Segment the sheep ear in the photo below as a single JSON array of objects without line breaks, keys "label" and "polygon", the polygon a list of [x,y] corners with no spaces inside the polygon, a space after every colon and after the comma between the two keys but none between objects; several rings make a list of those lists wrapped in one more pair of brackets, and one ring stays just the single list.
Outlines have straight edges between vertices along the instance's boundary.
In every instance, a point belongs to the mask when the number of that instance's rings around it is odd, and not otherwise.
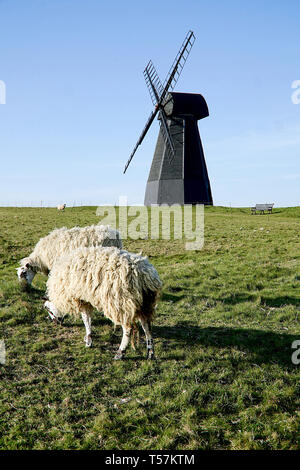
[{"label": "sheep ear", "polygon": [[25,267],[29,269],[30,267],[31,269],[31,265],[28,263],[26,263]]}]

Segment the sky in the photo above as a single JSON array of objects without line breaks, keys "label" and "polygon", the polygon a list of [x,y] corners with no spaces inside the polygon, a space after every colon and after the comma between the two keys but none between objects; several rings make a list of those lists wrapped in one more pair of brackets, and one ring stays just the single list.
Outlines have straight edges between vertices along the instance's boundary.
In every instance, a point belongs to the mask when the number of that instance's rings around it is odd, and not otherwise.
[{"label": "sky", "polygon": [[275,207],[300,205],[300,105],[292,102],[292,83],[300,79],[300,0],[186,0],[116,1],[88,0],[0,0],[0,81],[6,85],[6,104],[0,104],[0,205],[89,205],[118,204],[120,196],[126,196],[129,204],[142,204],[159,128],[155,121],[125,174],[123,168],[153,108],[143,75],[144,66],[152,60],[163,82],[187,32],[193,29],[196,40],[176,87],[177,92],[201,93],[207,101],[211,115],[198,123],[204,149],[215,205],[243,207],[266,202],[275,203]]}]

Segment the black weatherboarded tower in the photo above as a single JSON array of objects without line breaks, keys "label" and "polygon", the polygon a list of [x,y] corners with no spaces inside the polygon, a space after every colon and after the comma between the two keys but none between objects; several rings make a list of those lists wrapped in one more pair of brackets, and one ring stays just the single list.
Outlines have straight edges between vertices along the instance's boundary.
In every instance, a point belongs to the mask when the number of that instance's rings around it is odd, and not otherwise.
[{"label": "black weatherboarded tower", "polygon": [[212,205],[213,203],[210,185],[201,141],[198,128],[197,121],[208,116],[209,112],[205,99],[199,94],[168,92],[173,89],[177,81],[194,42],[195,36],[191,30],[186,37],[175,59],[163,86],[151,61],[148,64],[144,72],[145,79],[155,108],[151,114],[135,147],[125,167],[125,173],[138,147],[142,142],[157,113],[160,126],[160,130],[146,188],[144,205],[156,204],[201,204]]},{"label": "black weatherboarded tower", "polygon": [[201,94],[170,93],[165,109],[169,131],[174,144],[174,156],[171,164],[163,136],[160,130],[147,184],[144,205],[169,203],[190,204],[202,203],[207,204],[212,204],[212,197],[202,145],[198,129],[197,121],[209,115],[206,102]]}]

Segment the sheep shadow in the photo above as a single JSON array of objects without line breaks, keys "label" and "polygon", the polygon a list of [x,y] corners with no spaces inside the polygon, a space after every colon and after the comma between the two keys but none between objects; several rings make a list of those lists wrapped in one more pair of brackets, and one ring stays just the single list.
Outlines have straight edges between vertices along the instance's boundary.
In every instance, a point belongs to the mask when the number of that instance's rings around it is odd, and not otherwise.
[{"label": "sheep shadow", "polygon": [[32,300],[43,301],[43,299],[45,296],[45,291],[31,285],[27,285],[23,287],[20,287],[20,293],[24,298],[26,297],[29,299],[27,300]]},{"label": "sheep shadow", "polygon": [[261,298],[261,304],[263,304],[269,307],[281,307],[285,305],[291,305],[300,306],[300,298],[288,296],[283,296],[273,297],[275,298],[263,296]]},{"label": "sheep shadow", "polygon": [[[94,331],[93,336],[98,332],[94,330],[94,328],[100,327],[106,325],[110,326],[114,327],[113,326],[112,322],[101,313],[97,312],[97,313],[92,315],[92,327]],[[80,317],[74,319],[71,315],[67,314],[66,314],[63,319],[62,326],[66,328],[72,328],[76,326],[83,327],[83,323]]]},{"label": "sheep shadow", "polygon": [[245,302],[251,302],[255,301],[257,297],[255,294],[239,293],[233,293],[235,294],[231,294],[226,297],[221,299],[224,304],[233,305],[234,305]]},{"label": "sheep shadow", "polygon": [[166,340],[165,347],[168,340],[176,340],[179,345],[185,348],[192,347],[196,345],[200,347],[230,348],[234,348],[247,353],[244,360],[258,365],[269,364],[276,364],[294,369],[295,367],[291,361],[291,357],[294,350],[291,348],[293,341],[300,340],[300,335],[283,333],[245,328],[207,327],[203,328],[193,325],[186,321],[182,321],[173,326],[154,326],[153,331],[156,338]]},{"label": "sheep shadow", "polygon": [[[163,292],[161,298],[162,301],[173,302],[177,302],[181,300],[186,296],[182,295],[176,295],[171,293]],[[177,292],[177,290],[175,291],[174,289],[174,292]]]}]

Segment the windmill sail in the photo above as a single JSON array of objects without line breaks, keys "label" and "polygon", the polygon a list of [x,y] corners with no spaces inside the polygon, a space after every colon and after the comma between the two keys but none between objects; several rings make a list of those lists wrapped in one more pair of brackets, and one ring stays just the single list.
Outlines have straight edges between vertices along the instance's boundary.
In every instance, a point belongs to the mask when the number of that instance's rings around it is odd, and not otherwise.
[{"label": "windmill sail", "polygon": [[139,145],[141,145],[142,142],[151,125],[157,114],[159,110],[158,108],[153,112],[152,112],[148,119],[140,136],[128,160],[125,166],[124,173],[125,173],[137,149]]},{"label": "windmill sail", "polygon": [[174,157],[175,153],[175,147],[169,129],[167,121],[167,117],[163,108],[162,108],[159,114],[160,129],[164,139],[166,147],[166,150],[169,158],[169,162],[171,163]]},{"label": "windmill sail", "polygon": [[149,61],[144,71],[144,75],[150,94],[152,101],[155,106],[154,110],[151,114],[125,166],[124,173],[125,173],[137,149],[142,142],[148,131],[157,113],[160,112],[160,126],[163,137],[165,141],[167,151],[171,162],[174,155],[174,147],[167,123],[163,107],[165,103],[169,89],[173,90],[174,87],[177,82],[195,40],[194,32],[189,31],[178,52],[167,76],[163,86],[161,83],[152,61]]},{"label": "windmill sail", "polygon": [[159,103],[160,99],[161,96],[164,90],[158,75],[153,64],[151,60],[150,60],[145,69],[143,73],[145,78],[146,83],[150,93],[151,99],[153,103],[155,106]]},{"label": "windmill sail", "polygon": [[[150,92],[151,98],[154,104],[158,106],[163,90],[160,80],[153,65],[150,60],[147,66],[144,71],[145,79]],[[161,130],[166,146],[166,148],[170,161],[173,159],[175,150],[171,135],[170,134],[167,122],[167,118],[163,107],[161,105],[159,113],[159,121]]]},{"label": "windmill sail", "polygon": [[168,74],[164,83],[165,95],[169,90],[173,90],[178,80],[192,47],[195,41],[195,36],[193,32],[189,30],[189,32],[184,40],[180,49],[176,56]]}]

